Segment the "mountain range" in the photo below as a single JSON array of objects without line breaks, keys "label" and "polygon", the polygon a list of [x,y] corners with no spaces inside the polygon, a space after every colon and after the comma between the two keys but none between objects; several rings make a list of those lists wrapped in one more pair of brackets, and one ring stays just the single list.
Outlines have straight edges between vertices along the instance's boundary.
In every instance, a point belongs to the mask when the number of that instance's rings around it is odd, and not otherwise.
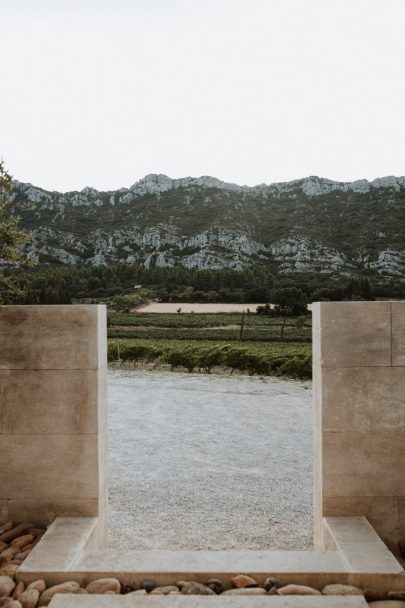
[{"label": "mountain range", "polygon": [[32,238],[25,247],[27,255],[41,263],[102,265],[118,261],[150,267],[165,267],[179,265],[189,268],[209,269],[230,268],[238,269],[254,264],[261,264],[276,272],[287,273],[317,272],[350,276],[364,272],[396,277],[403,275],[405,268],[405,177],[390,176],[368,181],[340,182],[313,176],[288,182],[250,187],[227,183],[211,177],[172,179],[164,175],[150,174],[128,188],[102,192],[88,186],[82,190],[62,193],[48,190],[15,180],[12,209],[21,216],[21,225],[31,231]]}]

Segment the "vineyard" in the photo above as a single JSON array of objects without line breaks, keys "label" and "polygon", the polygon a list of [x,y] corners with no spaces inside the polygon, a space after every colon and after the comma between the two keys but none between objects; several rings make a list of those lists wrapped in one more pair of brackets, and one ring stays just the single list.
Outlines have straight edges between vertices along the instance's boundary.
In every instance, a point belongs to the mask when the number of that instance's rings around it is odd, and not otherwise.
[{"label": "vineyard", "polygon": [[281,339],[281,322],[279,318],[261,317],[257,315],[246,315],[241,336],[241,315],[212,314],[208,315],[139,314],[111,314],[109,318],[108,337],[109,335],[108,354],[109,361],[127,365],[144,364],[167,367],[172,370],[178,369],[210,373],[219,369],[264,375],[279,375],[306,379],[311,377],[311,319],[292,319],[286,321],[283,339]]},{"label": "vineyard", "polygon": [[[225,314],[221,313],[215,314],[162,314],[140,313],[133,314],[115,313],[109,314],[109,326],[118,326],[149,327],[184,328],[196,328],[225,327],[231,325],[241,325],[241,314]],[[245,328],[254,327],[261,327],[265,328],[281,325],[282,321],[279,317],[263,316],[255,314],[246,314],[244,321]],[[288,317],[286,320],[286,326],[297,327],[297,317]],[[311,327],[311,318],[310,316],[303,319],[305,327]]]}]

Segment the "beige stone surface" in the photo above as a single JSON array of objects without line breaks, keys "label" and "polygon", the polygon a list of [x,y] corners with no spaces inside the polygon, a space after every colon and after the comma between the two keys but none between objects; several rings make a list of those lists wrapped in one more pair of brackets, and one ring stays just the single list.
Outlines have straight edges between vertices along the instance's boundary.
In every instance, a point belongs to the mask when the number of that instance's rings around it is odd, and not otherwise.
[{"label": "beige stone surface", "polygon": [[345,517],[354,516],[365,516],[373,527],[377,528],[382,539],[390,539],[396,541],[400,540],[403,535],[401,535],[398,513],[398,497],[382,496],[377,497],[367,496],[352,496],[348,497],[323,497],[323,512],[326,517],[331,516],[341,516]]},{"label": "beige stone surface", "polygon": [[98,498],[98,444],[97,435],[48,435],[40,442],[37,435],[0,435],[2,452],[6,457],[9,465],[0,467],[0,489],[2,497],[10,499],[23,499],[28,498],[42,501],[46,499],[63,500]]},{"label": "beige stone surface", "polygon": [[397,366],[405,366],[405,302],[392,302],[391,306],[392,310],[392,365]]},{"label": "beige stone surface", "polygon": [[231,588],[234,575],[246,572],[262,586],[270,572],[286,585],[290,583],[305,585],[321,589],[330,583],[341,583],[381,590],[402,588],[404,577],[403,569],[393,557],[365,519],[361,518],[328,518],[327,525],[339,551],[318,552],[314,551],[132,551],[92,549],[99,522],[98,518],[58,518],[18,570],[17,579],[28,583],[41,578],[50,586],[64,581],[75,580],[85,585],[97,579],[114,576],[124,583],[138,588],[144,579],[153,578],[159,586],[172,584],[179,580],[195,581],[203,583],[214,576],[221,578],[226,588]]},{"label": "beige stone surface", "polygon": [[341,553],[349,571],[357,573],[375,572],[381,574],[388,574],[397,573],[402,578],[404,574],[403,568],[381,540],[368,521],[363,517],[353,517],[349,518],[345,517],[328,517],[324,519],[324,524],[333,538],[337,548]]},{"label": "beige stone surface", "polygon": [[322,402],[321,398],[322,392],[322,378],[320,373],[314,373],[313,388],[313,420],[315,435],[313,445],[313,486],[314,522],[315,527],[314,534],[314,542],[316,548],[322,548],[322,542],[320,542],[322,535],[322,519],[323,477],[322,473],[323,467],[323,436],[321,431],[322,427]]},{"label": "beige stone surface", "polygon": [[[41,579],[48,580],[46,574],[49,572],[68,571],[72,569],[75,565],[82,552],[86,549],[97,529],[98,523],[98,518],[88,518],[72,517],[70,518],[57,518],[49,528],[41,540],[22,564],[18,572],[19,580],[28,581]],[[37,575],[36,579],[27,575],[39,569],[46,575],[42,576]]]},{"label": "beige stone surface", "polygon": [[316,302],[312,304],[312,356],[313,366],[319,367],[321,364],[321,305],[323,308],[323,303]]},{"label": "beige stone surface", "polygon": [[312,308],[316,315],[319,310],[320,318],[319,339],[320,363],[322,367],[352,367],[375,366],[391,366],[391,307],[389,302],[326,302]]},{"label": "beige stone surface", "polygon": [[78,306],[59,305],[57,306],[3,306],[0,315],[0,342],[2,346],[0,353],[0,369],[96,369],[106,365],[106,313],[105,306],[84,305]]},{"label": "beige stone surface", "polygon": [[99,545],[102,537],[106,538],[107,506],[107,432],[106,371],[106,306],[3,306],[0,313],[0,451],[8,465],[0,468],[0,503],[3,513],[16,520],[33,519],[39,524],[48,524],[59,516],[99,516],[104,526],[98,525]]},{"label": "beige stone surface", "polygon": [[355,431],[373,433],[379,433],[385,431],[405,432],[405,368],[395,367],[353,367],[349,368],[326,368],[322,370],[323,382],[322,406],[323,426],[323,431]]},{"label": "beige stone surface", "polygon": [[9,520],[8,511],[8,505],[7,500],[0,500],[0,525]]},{"label": "beige stone surface", "polygon": [[[229,584],[232,577],[243,572],[248,573],[259,582],[264,579],[266,573],[307,573],[311,572],[332,573],[343,570],[342,560],[339,554],[333,552],[325,553],[314,551],[260,551],[256,550],[244,551],[231,550],[219,551],[196,551],[184,550],[172,551],[168,550],[136,551],[110,549],[103,552],[89,553],[81,556],[76,565],[80,570],[91,572],[106,572],[110,571],[123,572],[143,573],[146,578],[154,578],[153,574],[178,573],[178,580],[184,580],[180,574],[184,573],[203,574],[210,578],[218,573],[230,575]],[[259,579],[256,573],[260,574]]]},{"label": "beige stone surface", "polygon": [[31,519],[38,525],[45,526],[53,522],[56,517],[67,517],[72,516],[79,517],[94,517],[98,515],[99,511],[99,498],[92,498],[94,499],[74,500],[65,499],[61,500],[19,499],[8,501],[8,517],[15,521],[27,521]]},{"label": "beige stone surface", "polygon": [[129,595],[115,596],[56,595],[50,604],[50,608],[141,608],[255,608],[367,608],[367,602],[361,596],[345,597],[317,596],[298,597],[265,596],[260,597],[210,596],[133,596]]},{"label": "beige stone surface", "polygon": [[104,530],[104,540],[100,539],[100,543],[106,546],[108,542],[107,537],[108,515],[108,415],[107,392],[107,381],[105,368],[101,368],[98,372],[98,392],[97,396],[98,406],[98,489],[99,506],[98,511],[99,516],[103,521],[102,527]]},{"label": "beige stone surface", "polygon": [[34,435],[98,433],[97,412],[98,385],[99,380],[97,371],[89,370],[0,370],[0,431],[8,435]]},{"label": "beige stone surface", "polygon": [[330,497],[359,496],[392,496],[405,495],[405,433],[384,432],[371,434],[345,431],[347,432],[323,432],[323,488],[324,496]]},{"label": "beige stone surface", "polygon": [[399,526],[399,535],[401,540],[405,540],[405,495],[398,498],[398,506]]},{"label": "beige stone surface", "polygon": [[350,302],[346,303],[318,303],[313,305],[313,370],[315,439],[314,444],[315,545],[320,549],[325,541],[322,525],[322,515],[366,515],[382,537],[390,543],[400,540],[404,529],[401,502],[405,492],[405,365],[405,302]]}]

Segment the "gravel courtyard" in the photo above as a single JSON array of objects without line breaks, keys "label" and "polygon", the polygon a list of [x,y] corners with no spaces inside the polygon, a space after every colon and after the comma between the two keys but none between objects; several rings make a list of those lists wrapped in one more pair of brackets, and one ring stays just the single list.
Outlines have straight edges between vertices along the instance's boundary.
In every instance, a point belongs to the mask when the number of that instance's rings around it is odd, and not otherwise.
[{"label": "gravel courtyard", "polygon": [[312,542],[312,416],[310,383],[240,376],[223,376],[141,371],[109,371],[110,442],[109,451],[110,546],[139,549],[247,549],[264,548],[297,549],[310,547]]}]

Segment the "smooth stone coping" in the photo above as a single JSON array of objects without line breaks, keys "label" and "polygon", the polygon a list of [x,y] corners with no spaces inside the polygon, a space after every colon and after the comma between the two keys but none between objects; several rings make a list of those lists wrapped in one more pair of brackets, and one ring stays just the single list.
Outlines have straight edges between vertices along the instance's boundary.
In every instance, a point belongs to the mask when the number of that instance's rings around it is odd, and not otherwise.
[{"label": "smooth stone coping", "polygon": [[367,603],[362,596],[265,596],[258,597],[252,596],[239,597],[235,596],[164,596],[158,597],[154,596],[134,596],[126,595],[122,596],[104,595],[65,595],[59,594],[54,597],[50,604],[50,608],[155,608],[270,608],[367,608]]},{"label": "smooth stone coping", "polygon": [[401,565],[380,538],[366,518],[360,517],[327,517],[323,519],[325,528],[331,537],[345,564],[347,571],[351,572],[364,573],[377,572],[380,574],[394,574],[392,573],[404,574],[404,570]]},{"label": "smooth stone coping", "polygon": [[23,580],[25,573],[31,573],[40,571],[46,573],[50,572],[70,571],[73,567],[82,553],[97,534],[98,518],[56,518],[35,548],[25,560],[18,570],[18,574],[22,575],[21,580]]},{"label": "smooth stone coping", "polygon": [[364,588],[368,587],[383,591],[403,589],[405,582],[404,570],[380,539],[366,519],[362,517],[332,518],[325,519],[324,526],[332,550],[324,552],[318,551],[239,551],[235,550],[217,551],[144,551],[96,550],[96,543],[98,518],[57,518],[17,572],[17,579],[27,583],[42,578],[50,585],[74,579],[84,585],[95,579],[113,576],[122,582],[137,588],[145,578],[152,578],[160,585],[172,584],[181,579],[198,581],[204,583],[208,578],[217,577],[222,579],[226,587],[231,587],[231,578],[237,574],[248,573],[262,584],[267,576],[275,575],[285,583],[305,584],[320,589],[327,584],[334,583],[350,584]]},{"label": "smooth stone coping", "polygon": [[341,555],[337,552],[305,551],[266,551],[252,550],[240,551],[234,550],[212,551],[189,551],[185,550],[173,551],[122,551],[115,549],[96,553],[84,554],[76,565],[78,569],[90,572],[96,571],[142,572],[145,576],[154,573],[193,573],[197,574],[222,573],[236,574],[241,572],[260,573],[302,573],[317,572],[334,573],[346,570]]}]

